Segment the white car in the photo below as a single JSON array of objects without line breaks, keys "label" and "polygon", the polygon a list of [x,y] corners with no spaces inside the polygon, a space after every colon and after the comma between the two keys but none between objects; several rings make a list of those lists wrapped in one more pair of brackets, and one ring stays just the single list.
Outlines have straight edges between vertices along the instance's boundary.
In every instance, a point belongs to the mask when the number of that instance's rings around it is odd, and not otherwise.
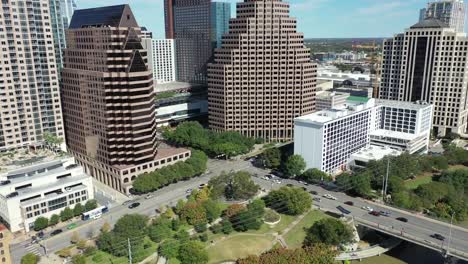
[{"label": "white car", "polygon": [[150,194],[149,194],[145,196],[145,199],[150,199],[154,197],[154,195]]},{"label": "white car", "polygon": [[187,194],[191,194],[193,190],[194,189],[187,189],[186,192]]},{"label": "white car", "polygon": [[322,196],[328,199],[335,200],[337,200],[337,198],[329,194],[325,194]]},{"label": "white car", "polygon": [[361,209],[371,212],[373,211],[373,208],[372,208],[368,206],[362,206]]}]

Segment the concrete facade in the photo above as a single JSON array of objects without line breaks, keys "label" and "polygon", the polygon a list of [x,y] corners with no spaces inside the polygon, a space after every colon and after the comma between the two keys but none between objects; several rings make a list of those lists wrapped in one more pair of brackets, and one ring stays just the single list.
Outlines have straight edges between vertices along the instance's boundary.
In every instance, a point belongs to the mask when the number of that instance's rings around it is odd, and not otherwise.
[{"label": "concrete facade", "polygon": [[379,98],[385,99],[414,102],[418,101],[427,102],[434,105],[434,117],[433,124],[435,135],[444,136],[450,133],[461,134],[467,132],[468,113],[467,86],[466,81],[468,77],[468,57],[467,53],[468,45],[468,37],[463,33],[458,33],[439,20],[428,19],[414,25],[404,32],[384,41],[382,69]]},{"label": "concrete facade", "polygon": [[76,165],[73,158],[66,158],[37,164],[10,171],[7,173],[0,175],[0,216],[4,222],[8,224],[9,228],[12,232],[23,231],[28,232],[33,226],[36,219],[41,216],[49,218],[54,214],[58,214],[67,206],[73,208],[75,204],[80,203],[84,205],[87,201],[94,198],[93,186],[91,177],[84,174],[82,167]]},{"label": "concrete facade", "polygon": [[143,46],[148,52],[148,66],[153,73],[153,79],[156,84],[163,84],[177,81],[176,80],[175,50],[175,45],[173,39],[158,39],[144,38],[142,41]]},{"label": "concrete facade", "polygon": [[315,108],[316,70],[316,65],[310,61],[310,50],[304,46],[303,35],[296,30],[296,19],[289,17],[289,4],[278,0],[264,0],[258,1],[247,0],[237,4],[237,17],[230,20],[229,33],[224,36],[221,49],[216,49],[214,62],[209,64],[208,79],[209,127],[218,131],[237,131],[246,136],[264,138],[268,140],[288,140],[293,138],[293,118],[313,112]]},{"label": "concrete facade", "polygon": [[1,224],[0,225],[0,263],[3,264],[10,264],[11,262],[11,258],[9,250],[9,247],[12,236],[9,230],[7,229],[5,225]]},{"label": "concrete facade", "polygon": [[64,139],[63,123],[57,64],[54,49],[54,39],[51,22],[49,1],[17,1],[14,6],[12,1],[0,1],[0,7],[1,11],[0,22],[0,48],[2,56],[0,58],[0,99],[1,103],[0,116],[0,151],[44,143],[43,134],[47,132]]}]

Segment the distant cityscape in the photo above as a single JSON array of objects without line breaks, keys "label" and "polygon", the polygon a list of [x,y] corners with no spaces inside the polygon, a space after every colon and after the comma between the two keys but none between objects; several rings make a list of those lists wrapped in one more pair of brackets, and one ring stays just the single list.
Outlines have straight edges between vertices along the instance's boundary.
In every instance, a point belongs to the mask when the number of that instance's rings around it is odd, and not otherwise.
[{"label": "distant cityscape", "polygon": [[[126,4],[80,9],[80,0],[1,0],[0,5],[0,49],[0,263],[178,263],[187,264],[220,263],[366,263],[448,263],[468,263],[468,37],[465,32],[466,4],[463,0],[432,0],[415,12],[415,23],[387,38],[310,39],[296,29],[299,18],[290,16],[292,5],[286,0],[244,0],[235,4],[219,0],[164,0],[165,38],[157,39]],[[409,257],[398,253],[422,251]]]}]

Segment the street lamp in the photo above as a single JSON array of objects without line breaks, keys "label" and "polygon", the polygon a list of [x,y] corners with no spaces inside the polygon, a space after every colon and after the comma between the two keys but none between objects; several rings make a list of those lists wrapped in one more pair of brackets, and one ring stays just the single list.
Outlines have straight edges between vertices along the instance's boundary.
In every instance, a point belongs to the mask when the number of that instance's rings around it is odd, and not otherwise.
[{"label": "street lamp", "polygon": [[447,245],[446,257],[447,256],[448,256],[450,248],[451,239],[452,235],[453,220],[455,213],[454,211],[451,216],[451,221],[449,233],[449,239]]}]

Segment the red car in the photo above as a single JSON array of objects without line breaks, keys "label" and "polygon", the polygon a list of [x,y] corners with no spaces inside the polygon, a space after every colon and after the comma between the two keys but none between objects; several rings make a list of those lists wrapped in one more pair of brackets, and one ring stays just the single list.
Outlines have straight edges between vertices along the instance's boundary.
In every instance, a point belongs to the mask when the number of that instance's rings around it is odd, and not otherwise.
[{"label": "red car", "polygon": [[372,211],[368,213],[375,216],[380,216],[380,213],[377,211]]}]

